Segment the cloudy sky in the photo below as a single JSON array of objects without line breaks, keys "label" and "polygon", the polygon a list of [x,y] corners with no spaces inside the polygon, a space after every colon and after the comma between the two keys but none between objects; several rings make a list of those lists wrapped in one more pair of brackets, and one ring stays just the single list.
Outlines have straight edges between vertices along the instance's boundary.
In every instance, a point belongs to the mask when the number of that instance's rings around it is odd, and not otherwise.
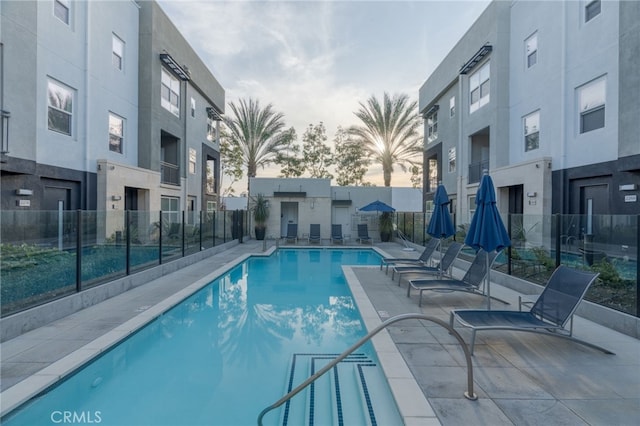
[{"label": "cloudy sky", "polygon": [[[272,103],[275,109],[284,113],[287,127],[295,127],[300,144],[302,135],[309,124],[325,123],[328,141],[332,141],[337,127],[359,124],[353,113],[373,94],[381,100],[384,93],[405,93],[413,100],[418,100],[418,90],[430,74],[488,5],[489,0],[353,1],[224,1],[159,0],[160,5],[226,90],[227,103],[250,98],[258,99],[262,105]],[[392,186],[410,186],[409,175],[397,169],[392,177]],[[365,179],[378,185],[383,185],[379,167],[372,167]],[[258,176],[277,176],[277,170],[258,170]],[[235,187],[240,191],[247,186],[243,184]]]}]

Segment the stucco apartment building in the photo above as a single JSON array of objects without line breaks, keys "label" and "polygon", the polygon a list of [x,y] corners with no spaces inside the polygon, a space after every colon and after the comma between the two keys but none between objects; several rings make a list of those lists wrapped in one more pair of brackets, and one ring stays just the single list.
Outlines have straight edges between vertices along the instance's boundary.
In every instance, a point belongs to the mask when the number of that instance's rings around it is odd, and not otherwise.
[{"label": "stucco apartment building", "polygon": [[453,201],[452,206],[458,224],[469,223],[474,210],[475,196],[483,170],[488,170],[496,187],[499,208],[502,213],[522,213],[526,217],[559,214],[597,215],[602,214],[631,215],[640,213],[640,24],[640,1],[541,1],[492,1],[419,90],[419,107],[424,120],[424,201],[432,200],[438,182],[442,181]]},{"label": "stucco apartment building", "polygon": [[1,1],[0,6],[1,32],[1,94],[2,123],[1,210],[111,210],[186,211],[213,210],[217,207],[220,166],[218,127],[225,102],[224,89],[155,1],[111,1],[42,0],[38,1]]}]

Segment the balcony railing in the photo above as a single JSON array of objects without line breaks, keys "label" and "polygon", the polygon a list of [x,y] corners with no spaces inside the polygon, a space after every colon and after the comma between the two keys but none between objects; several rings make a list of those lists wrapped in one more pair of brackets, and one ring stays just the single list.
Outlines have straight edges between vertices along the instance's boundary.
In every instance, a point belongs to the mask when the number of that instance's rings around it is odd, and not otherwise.
[{"label": "balcony railing", "polygon": [[469,165],[468,174],[468,184],[479,183],[483,173],[483,170],[489,170],[489,160],[484,160],[484,161],[473,163]]},{"label": "balcony railing", "polygon": [[173,185],[180,186],[179,166],[177,165],[165,162],[161,162],[161,183]]}]

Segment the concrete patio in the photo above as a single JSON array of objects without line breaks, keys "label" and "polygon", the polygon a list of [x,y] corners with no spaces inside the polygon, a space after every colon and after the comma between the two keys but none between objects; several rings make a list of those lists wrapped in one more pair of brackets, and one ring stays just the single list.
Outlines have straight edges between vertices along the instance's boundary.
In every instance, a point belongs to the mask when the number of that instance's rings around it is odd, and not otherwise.
[{"label": "concrete patio", "polygon": [[[406,424],[481,425],[567,424],[604,425],[635,425],[640,423],[640,341],[577,316],[574,326],[574,336],[614,351],[617,355],[610,355],[561,339],[533,334],[498,331],[479,333],[473,358],[474,388],[479,400],[471,401],[464,398],[467,377],[463,353],[456,341],[445,329],[431,322],[411,320],[389,326],[389,334],[435,414],[433,418],[415,418]],[[89,355],[98,353],[111,343],[131,332],[134,325],[148,320],[183,298],[190,289],[212,273],[222,273],[249,254],[262,252],[264,243],[251,240],[117,296],[0,344],[1,360],[2,414],[17,405],[27,396],[52,383]],[[406,282],[400,286],[377,267],[347,267],[350,273],[366,293],[380,321],[401,313],[420,313],[447,321],[452,308],[481,308],[487,306],[483,297],[463,293],[426,293],[422,308],[418,307],[417,294],[407,299]],[[381,243],[373,246],[393,257],[418,256],[418,252],[403,251],[403,246],[393,243]],[[517,293],[494,283],[491,294],[511,302],[507,309],[517,309]],[[467,342],[470,335],[466,330],[457,328]],[[494,309],[502,307],[499,302],[495,302]]]}]

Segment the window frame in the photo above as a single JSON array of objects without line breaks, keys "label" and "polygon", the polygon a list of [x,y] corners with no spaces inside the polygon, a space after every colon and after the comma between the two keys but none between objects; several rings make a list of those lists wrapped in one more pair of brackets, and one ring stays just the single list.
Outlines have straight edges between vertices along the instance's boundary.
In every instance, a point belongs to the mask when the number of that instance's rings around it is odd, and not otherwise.
[{"label": "window frame", "polygon": [[[536,31],[527,38],[524,42],[525,64],[527,69],[530,69],[538,63],[537,58],[538,60],[538,32]],[[533,40],[534,47],[531,52],[529,52],[530,44]],[[531,58],[533,58],[534,63],[531,63]]]},{"label": "window frame", "polygon": [[[524,116],[522,120],[523,130],[524,151],[526,152],[533,151],[539,149],[540,143],[540,110],[536,110]],[[534,120],[534,123],[538,126],[532,126],[532,130],[528,131],[527,126],[527,120],[529,119]],[[532,144],[531,148],[529,141],[532,141],[535,140],[535,146]],[[533,138],[534,134],[537,137]]]},{"label": "window frame", "polygon": [[[578,127],[578,133],[583,134],[606,127],[606,76],[601,76],[586,83],[580,86],[576,89],[577,93]],[[585,118],[592,117],[596,113],[602,116],[600,126],[585,129]],[[602,93],[598,93],[601,89]],[[583,98],[591,98],[586,100]]]},{"label": "window frame", "polygon": [[[584,22],[587,23],[591,21],[602,13],[602,4],[601,0],[591,0],[586,2],[584,6]],[[592,6],[597,6],[597,11],[594,9],[592,9]],[[595,14],[593,14],[594,12],[595,10]]]},{"label": "window frame", "polygon": [[212,158],[208,158],[205,163],[205,193],[208,195],[216,195],[216,177],[215,175],[216,159]]},{"label": "window frame", "polygon": [[[71,0],[53,0],[53,15],[67,26],[70,26],[71,20]],[[57,11],[63,10],[66,12],[66,16],[62,17]],[[60,9],[60,7],[63,8],[64,9]]]},{"label": "window frame", "polygon": [[436,110],[427,116],[426,120],[427,132],[427,142],[431,142],[437,139],[438,135],[438,111]]},{"label": "window frame", "polygon": [[[68,136],[73,136],[74,117],[73,116],[73,106],[76,97],[75,90],[68,86],[50,77],[47,82],[47,119],[48,121],[47,126],[48,130],[54,131],[54,132]],[[66,107],[51,104],[52,95],[51,89],[54,85],[63,92],[67,92],[67,96],[65,98],[70,98],[70,107],[67,111]],[[56,114],[60,117],[60,113],[68,117],[68,131],[54,127],[55,121],[50,120],[52,112]]]},{"label": "window frame", "polygon": [[190,174],[195,175],[197,172],[197,153],[196,149],[192,148],[188,148],[188,170]]},{"label": "window frame", "polygon": [[[469,113],[471,114],[490,102],[490,76],[491,72],[490,61],[487,61],[478,68],[479,69],[469,76]],[[477,93],[478,100],[474,101],[474,93]]]},{"label": "window frame", "polygon": [[[116,153],[121,154],[123,153],[124,140],[125,126],[125,119],[117,114],[109,112],[108,120],[109,120],[108,130],[109,140],[109,150]],[[120,134],[112,132],[112,119],[120,121]],[[117,139],[119,140],[119,144],[112,144],[112,141]],[[112,149],[117,146],[118,149]]]},{"label": "window frame", "polygon": [[[112,33],[112,63],[116,69],[122,71],[124,68],[124,60],[125,42],[118,36],[114,33]],[[117,52],[116,49],[118,47],[120,48],[120,52]],[[117,57],[117,63],[115,62]]]},{"label": "window frame", "polygon": [[452,118],[455,116],[455,96],[451,96],[449,100],[449,117]]},{"label": "window frame", "polygon": [[[181,84],[179,79],[162,66],[161,71],[161,106],[168,111],[180,119],[180,108]],[[165,91],[168,95],[168,97],[165,96]],[[177,86],[177,93],[175,90]]]},{"label": "window frame", "polygon": [[211,142],[215,142],[217,135],[217,126],[216,121],[209,117],[207,119],[207,140]]},{"label": "window frame", "polygon": [[448,149],[448,154],[447,158],[448,170],[449,173],[455,173],[456,171],[456,166],[457,158],[456,147],[452,147]]}]

